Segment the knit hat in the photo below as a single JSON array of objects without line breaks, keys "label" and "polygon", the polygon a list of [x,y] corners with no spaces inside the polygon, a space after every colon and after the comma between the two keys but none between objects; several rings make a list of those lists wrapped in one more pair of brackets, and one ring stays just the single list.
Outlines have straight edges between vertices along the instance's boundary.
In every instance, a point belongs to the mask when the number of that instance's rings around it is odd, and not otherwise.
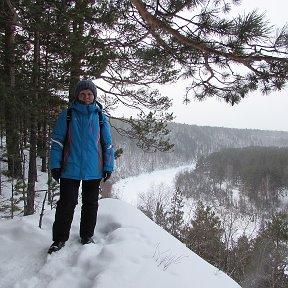
[{"label": "knit hat", "polygon": [[97,89],[95,84],[90,80],[80,80],[77,84],[75,90],[75,99],[78,100],[79,95],[81,91],[88,89],[89,89],[93,92],[94,96],[94,101],[96,100],[97,96]]}]

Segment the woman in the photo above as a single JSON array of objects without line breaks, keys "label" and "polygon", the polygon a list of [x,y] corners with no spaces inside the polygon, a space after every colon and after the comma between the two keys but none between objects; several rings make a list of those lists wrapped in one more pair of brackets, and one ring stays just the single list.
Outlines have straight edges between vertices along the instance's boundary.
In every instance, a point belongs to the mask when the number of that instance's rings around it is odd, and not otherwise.
[{"label": "woman", "polygon": [[60,183],[60,197],[56,207],[55,220],[53,226],[53,242],[48,251],[49,255],[65,246],[65,242],[68,240],[75,207],[78,202],[78,192],[81,180],[82,182],[82,202],[80,228],[80,240],[82,244],[94,243],[93,237],[97,219],[99,188],[101,179],[104,178],[104,182],[111,177],[114,166],[114,152],[109,124],[102,110],[102,105],[96,101],[97,95],[97,90],[95,84],[90,80],[80,80],[76,86],[75,93],[75,100],[71,103],[71,107],[62,112],[56,122],[52,137],[50,166],[53,179]]}]

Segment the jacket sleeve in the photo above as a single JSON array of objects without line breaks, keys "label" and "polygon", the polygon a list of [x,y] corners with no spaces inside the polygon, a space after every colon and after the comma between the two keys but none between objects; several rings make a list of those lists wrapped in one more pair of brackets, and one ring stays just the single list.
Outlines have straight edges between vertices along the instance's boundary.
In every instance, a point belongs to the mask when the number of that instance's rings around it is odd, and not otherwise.
[{"label": "jacket sleeve", "polygon": [[104,156],[103,157],[104,162],[103,165],[103,170],[105,171],[112,172],[114,168],[114,150],[112,142],[112,138],[111,134],[110,127],[109,123],[105,115],[102,112],[102,115],[103,125],[101,129],[102,137],[102,147]]},{"label": "jacket sleeve", "polygon": [[50,157],[50,169],[57,168],[61,168],[62,157],[63,153],[64,143],[66,136],[67,122],[66,118],[67,113],[67,109],[65,109],[59,116],[56,122],[55,126],[53,130],[51,142]]}]

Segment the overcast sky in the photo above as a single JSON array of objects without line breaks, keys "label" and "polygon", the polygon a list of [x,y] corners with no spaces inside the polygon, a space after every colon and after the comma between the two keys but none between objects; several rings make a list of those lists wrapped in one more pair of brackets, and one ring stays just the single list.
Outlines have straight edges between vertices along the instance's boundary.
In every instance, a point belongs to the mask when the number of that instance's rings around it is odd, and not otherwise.
[{"label": "overcast sky", "polygon": [[[190,104],[186,105],[182,104],[183,96],[185,89],[184,85],[179,83],[174,85],[168,85],[161,91],[165,94],[173,97],[173,110],[176,117],[175,122],[181,123],[192,124],[203,126],[211,126],[237,128],[243,128],[267,130],[273,130],[288,131],[287,111],[288,107],[288,88],[282,92],[274,93],[264,96],[257,93],[249,96],[241,101],[240,104],[232,106],[228,104],[215,99],[209,99],[202,102],[192,100]],[[242,0],[241,6],[237,7],[239,13],[244,10],[248,12],[258,7],[258,12],[265,12],[266,16],[275,27],[283,27],[288,21],[287,11],[288,11],[288,0]]]}]

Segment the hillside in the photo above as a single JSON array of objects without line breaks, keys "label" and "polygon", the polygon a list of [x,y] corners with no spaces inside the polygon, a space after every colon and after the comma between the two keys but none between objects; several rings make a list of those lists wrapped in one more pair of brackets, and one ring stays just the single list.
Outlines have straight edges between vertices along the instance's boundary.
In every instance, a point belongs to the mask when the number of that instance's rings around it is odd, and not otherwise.
[{"label": "hillside", "polygon": [[175,185],[180,188],[187,197],[192,197],[195,199],[209,201],[212,206],[225,205],[227,209],[232,209],[233,207],[243,214],[256,216],[262,220],[269,219],[279,211],[287,212],[287,203],[288,183],[287,179],[288,171],[288,147],[271,147],[252,146],[241,148],[231,148],[212,153],[204,157],[200,158],[196,164],[196,169],[192,171],[179,174]]},{"label": "hillside", "polygon": [[[134,176],[146,172],[150,172],[155,170],[193,163],[200,157],[220,150],[224,148],[238,148],[252,146],[265,146],[288,147],[288,132],[278,131],[271,131],[248,129],[238,129],[218,127],[214,127],[191,125],[174,123],[170,123],[168,128],[172,131],[169,135],[170,142],[174,144],[173,150],[166,152],[146,153],[137,147],[136,143],[120,135],[113,128],[112,130],[115,148],[123,148],[123,154],[116,162],[116,172],[114,176],[117,179],[129,176]],[[117,122],[117,126],[121,128],[128,128],[122,123]]]},{"label": "hillside", "polygon": [[[227,288],[240,287],[227,276],[197,256],[177,240],[153,223],[143,214],[123,202],[109,199],[101,200],[100,214],[95,237],[97,243],[91,247],[82,247],[79,243],[78,238],[79,204],[72,230],[71,238],[62,252],[47,258],[47,248],[51,243],[51,228],[54,216],[54,211],[46,211],[44,216],[43,229],[37,228],[42,200],[41,189],[46,189],[47,174],[39,172],[41,166],[39,161],[38,166],[38,181],[35,186],[37,190],[35,202],[37,214],[17,220],[0,221],[0,259],[5,265],[0,268],[0,288],[19,287],[33,288],[38,287],[62,287],[67,284],[72,287],[91,287],[95,286],[109,288],[118,286],[125,287],[145,287],[149,285],[154,287],[184,287],[193,283],[196,287]],[[136,147],[136,144],[114,133],[115,146],[123,148],[124,153],[116,162],[116,169],[113,175],[113,182],[117,182],[118,178],[125,178],[131,175],[136,175],[166,167],[174,167],[184,164],[194,167],[195,161],[202,156],[226,147],[267,146],[286,147],[288,142],[288,132],[281,132],[205,127],[177,124],[171,124],[172,130],[170,137],[175,143],[174,150],[168,153],[145,153]],[[141,192],[131,187],[130,191],[121,184],[118,187],[117,196],[130,195],[130,200]],[[3,187],[3,198],[8,204],[5,211],[9,213],[10,183],[4,176]],[[143,184],[133,180],[133,185],[143,189]],[[147,173],[145,183],[152,179]],[[159,173],[158,178],[163,180],[164,176]],[[115,275],[120,276],[114,284]],[[23,214],[19,211],[14,216]],[[154,187],[160,191],[161,187]]]},{"label": "hillside", "polygon": [[74,288],[92,287],[103,288],[129,287],[133,288],[162,287],[168,288],[193,286],[195,288],[236,288],[241,287],[225,274],[206,262],[153,222],[138,210],[120,200],[102,199],[100,203],[98,222],[95,235],[96,245],[81,246],[78,239],[79,205],[73,222],[70,240],[62,250],[47,257],[47,249],[51,241],[51,227],[54,216],[54,211],[46,211],[42,229],[38,228],[38,215],[34,215],[15,220],[0,221],[0,259],[2,264],[0,270],[1,288],[19,287],[24,288],[48,287],[53,288],[67,287]]}]

